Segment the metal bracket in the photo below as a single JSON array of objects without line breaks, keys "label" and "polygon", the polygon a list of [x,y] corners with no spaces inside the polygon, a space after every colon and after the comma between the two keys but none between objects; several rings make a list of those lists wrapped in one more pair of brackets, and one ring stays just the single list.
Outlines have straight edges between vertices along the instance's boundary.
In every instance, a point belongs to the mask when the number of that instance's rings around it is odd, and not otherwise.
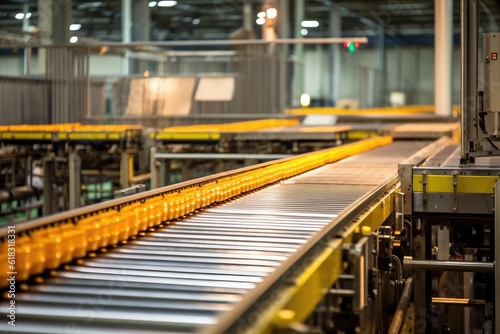
[{"label": "metal bracket", "polygon": [[424,212],[427,208],[427,186],[427,177],[428,173],[425,169],[422,173],[422,188],[423,196],[422,203],[423,201],[423,206]]},{"label": "metal bracket", "polygon": [[457,189],[458,181],[458,174],[460,174],[456,171],[454,171],[452,172],[453,180],[453,210],[455,213],[458,209],[458,193]]},{"label": "metal bracket", "polygon": [[140,184],[131,187],[115,191],[114,194],[115,198],[118,198],[128,196],[139,193],[143,192],[146,190],[146,186],[144,184]]},{"label": "metal bracket", "polygon": [[402,231],[404,227],[404,213],[405,205],[404,201],[405,197],[405,193],[403,192],[396,192],[395,195],[397,199],[396,203],[399,204],[399,210],[397,206],[395,209],[396,221],[395,231]]}]

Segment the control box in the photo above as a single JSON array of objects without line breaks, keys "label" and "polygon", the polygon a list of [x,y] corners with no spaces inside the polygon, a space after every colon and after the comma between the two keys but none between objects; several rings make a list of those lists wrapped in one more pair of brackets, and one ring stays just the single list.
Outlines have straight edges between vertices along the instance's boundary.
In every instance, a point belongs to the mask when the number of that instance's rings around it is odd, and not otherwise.
[{"label": "control box", "polygon": [[[479,124],[484,136],[488,137],[495,140],[500,140],[500,122],[499,118],[500,108],[500,33],[485,33],[483,36],[483,57],[484,61],[483,66],[483,91],[482,108],[479,105],[479,112],[482,109],[483,115],[479,115],[479,120],[484,119],[484,124]],[[478,100],[481,104],[481,99]]]}]

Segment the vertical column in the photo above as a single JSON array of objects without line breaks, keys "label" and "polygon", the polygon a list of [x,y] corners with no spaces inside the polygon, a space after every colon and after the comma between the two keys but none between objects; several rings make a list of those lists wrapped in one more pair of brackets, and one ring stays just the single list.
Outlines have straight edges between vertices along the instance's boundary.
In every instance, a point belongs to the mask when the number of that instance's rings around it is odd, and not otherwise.
[{"label": "vertical column", "polygon": [[[283,113],[286,108],[289,103],[291,93],[290,80],[287,80],[288,70],[287,62],[289,57],[289,45],[282,44],[277,47],[277,54],[279,65],[279,111]],[[289,0],[279,0],[278,5],[279,10],[278,23],[278,38],[290,38],[290,31]]]},{"label": "vertical column", "polygon": [[500,265],[496,262],[500,262],[500,247],[497,245],[500,245],[500,184],[498,181],[494,187],[494,196],[495,200],[494,205],[495,210],[494,217],[494,246],[494,253],[495,265],[494,274],[495,280],[494,278],[495,285],[494,289],[495,293],[494,300],[494,320],[493,318],[494,329],[491,331],[495,333],[500,329]]},{"label": "vertical column", "polygon": [[131,26],[132,31],[131,36],[133,41],[150,41],[151,24],[150,13],[150,8],[148,5],[148,1],[138,0],[132,0],[132,11],[134,14],[134,20]]},{"label": "vertical column", "polygon": [[[414,313],[415,333],[430,333],[432,329],[432,316],[428,306],[431,304],[431,276],[429,272],[425,270],[416,270],[411,273],[414,281]],[[416,223],[418,234],[414,240],[413,245],[414,249],[412,251],[414,259],[419,260],[425,260],[430,258],[431,242],[431,228],[430,223],[425,220],[420,221],[420,217]]]},{"label": "vertical column", "polygon": [[81,158],[77,152],[71,152],[69,155],[69,210],[77,208],[81,206]]},{"label": "vertical column", "polygon": [[462,131],[461,135],[462,143],[461,148],[462,152],[462,162],[469,162],[470,143],[474,143],[478,135],[474,120],[476,118],[477,110],[478,80],[478,60],[477,56],[478,46],[478,13],[479,1],[469,0],[462,0],[461,3],[461,93],[461,111]]},{"label": "vertical column", "polygon": [[[142,42],[143,41],[150,41],[151,29],[150,8],[148,5],[149,1],[139,0],[132,0],[132,5],[133,21],[131,26],[132,32],[132,41]],[[148,64],[147,60],[138,59],[133,61],[130,70],[132,74],[144,73],[144,71],[151,69]]]},{"label": "vertical column", "polygon": [[133,154],[125,151],[121,151],[120,168],[120,184],[122,189],[124,189],[130,187],[130,183],[133,177]]},{"label": "vertical column", "polygon": [[[276,24],[279,16],[276,16],[276,6],[274,2],[270,0],[264,0],[262,8],[262,11],[267,13],[265,23],[262,27],[262,33],[263,39],[270,41],[274,41],[276,38]],[[274,9],[275,11],[271,11],[268,9]],[[279,12],[277,15],[282,15]]]},{"label": "vertical column", "polygon": [[[329,47],[329,62],[330,66],[329,87],[330,96],[328,98],[333,106],[339,98],[340,94],[341,61],[341,48],[340,44],[331,44]],[[330,36],[328,37],[341,37],[342,21],[340,11],[338,7],[332,6],[330,10],[330,24],[329,28]]]},{"label": "vertical column", "polygon": [[168,185],[170,182],[170,160],[166,159],[156,159],[157,149],[155,146],[150,149],[150,159],[151,181],[151,189],[162,187]]},{"label": "vertical column", "polygon": [[243,4],[243,28],[248,31],[251,31],[253,27],[253,23],[254,19],[253,12],[252,8],[253,0],[245,0]]},{"label": "vertical column", "polygon": [[150,170],[151,174],[150,183],[150,189],[154,189],[159,187],[159,166],[156,162],[156,158],[155,156],[157,151],[156,147],[151,147],[150,152]]},{"label": "vertical column", "polygon": [[278,34],[279,38],[289,38],[290,36],[290,24],[289,19],[290,21],[289,8],[289,1],[287,0],[278,0]]},{"label": "vertical column", "polygon": [[[31,48],[27,46],[24,50],[23,65],[23,73],[25,76],[29,76],[31,71]],[[24,14],[22,30],[25,32],[29,31],[29,25],[30,27],[28,14],[29,12],[31,17],[29,2],[29,0],[25,0],[23,6],[23,12]]]},{"label": "vertical column", "polygon": [[377,56],[378,68],[379,70],[378,77],[376,81],[378,84],[378,94],[377,103],[379,107],[385,106],[385,90],[386,76],[385,47],[385,29],[383,25],[380,25],[378,29],[378,35]]},{"label": "vertical column", "polygon": [[54,207],[54,200],[55,202],[54,193],[54,187],[53,183],[54,171],[54,160],[51,156],[47,158],[44,158],[43,163],[43,195],[44,199],[43,204],[43,215],[46,216],[51,214],[55,212]]},{"label": "vertical column", "polygon": [[[132,33],[131,29],[132,25],[132,0],[121,0],[122,8],[122,20],[121,24],[122,32],[122,43],[130,43],[132,40]],[[129,74],[129,52],[127,48],[122,63],[122,74],[126,76]]]},{"label": "vertical column", "polygon": [[451,115],[452,111],[452,61],[453,7],[453,0],[435,0],[435,109],[436,115],[445,116]]},{"label": "vertical column", "polygon": [[72,0],[59,1],[51,0],[51,1],[53,8],[53,18],[52,23],[53,27],[52,34],[53,43],[61,45],[68,44],[70,37],[70,32],[69,28],[72,22],[72,17],[71,13],[72,5]]},{"label": "vertical column", "polygon": [[[53,10],[52,1],[42,0],[38,0],[38,26],[40,38],[40,42],[42,45],[47,44],[52,44],[52,32],[53,28],[52,24]],[[38,54],[38,62],[39,74],[46,74],[46,48],[40,48]]]},{"label": "vertical column", "polygon": [[[304,57],[304,44],[294,44],[294,58],[296,62],[294,69],[294,78],[293,80],[294,84],[292,105],[298,105],[299,103],[300,96],[303,92],[304,86],[304,63],[303,65]],[[304,20],[305,12],[305,0],[295,0],[295,21],[294,26],[295,34],[295,38],[298,39],[302,38],[302,34],[301,32],[302,28],[301,24]]]}]

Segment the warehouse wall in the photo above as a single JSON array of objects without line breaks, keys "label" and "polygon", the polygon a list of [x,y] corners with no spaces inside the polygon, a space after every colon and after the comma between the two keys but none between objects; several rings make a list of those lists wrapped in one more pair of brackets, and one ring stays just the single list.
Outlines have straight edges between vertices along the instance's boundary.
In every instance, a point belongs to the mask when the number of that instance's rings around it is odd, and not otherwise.
[{"label": "warehouse wall", "polygon": [[[386,97],[392,91],[402,91],[406,93],[408,104],[432,104],[434,100],[434,47],[399,47],[397,48],[387,48],[386,53],[387,74],[386,83]],[[306,93],[310,94],[313,100],[330,101],[328,62],[328,46],[308,46],[305,50],[305,85]],[[358,99],[360,95],[360,67],[364,67],[366,71],[376,72],[377,62],[376,48],[361,48],[354,55],[342,50],[342,71],[340,93],[340,98]],[[119,56],[109,55],[99,55],[93,54],[90,59],[90,73],[94,76],[120,76],[122,69],[122,60]],[[23,72],[23,65],[22,54],[18,55],[0,56],[0,76],[20,76]],[[459,50],[456,46],[453,51],[453,103],[458,105],[459,101],[460,57]],[[38,71],[38,57],[34,55],[31,62],[32,73],[36,75]],[[376,90],[374,79],[369,84],[372,92]]]},{"label": "warehouse wall", "polygon": [[[408,104],[433,104],[434,100],[434,47],[416,47],[409,47],[387,48],[386,53],[386,66],[387,70],[386,85],[387,96],[392,91],[402,91],[406,93]],[[342,49],[342,69],[340,93],[340,98],[357,99],[360,93],[360,67],[364,66],[376,72],[377,66],[377,59],[376,48],[362,48],[352,55]],[[318,46],[305,49],[305,63],[306,93],[310,94],[312,99],[323,100],[328,100],[329,92],[327,69],[329,68],[328,61],[328,48]],[[453,50],[453,104],[459,104],[460,76],[460,49],[456,46]]]},{"label": "warehouse wall", "polygon": [[[93,76],[116,76],[121,75],[122,67],[122,61],[121,57],[112,55],[91,55],[90,60],[90,74]],[[7,56],[3,55],[0,58],[0,76],[21,76],[23,73],[23,59],[22,55],[11,55]],[[38,56],[34,55],[31,59],[31,73],[36,76],[39,73],[38,68]]]}]

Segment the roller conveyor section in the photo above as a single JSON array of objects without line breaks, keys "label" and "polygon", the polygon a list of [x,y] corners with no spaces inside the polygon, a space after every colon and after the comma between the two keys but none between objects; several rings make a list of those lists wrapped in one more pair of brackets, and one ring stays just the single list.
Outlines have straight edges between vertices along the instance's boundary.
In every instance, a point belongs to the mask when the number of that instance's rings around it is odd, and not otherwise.
[{"label": "roller conveyor section", "polygon": [[232,134],[246,132],[252,132],[264,129],[278,129],[284,127],[297,126],[300,122],[296,119],[265,119],[263,120],[259,120],[221,124],[215,124],[193,125],[186,126],[168,127],[158,132],[151,134],[151,139],[168,142],[171,141],[175,142],[180,141],[218,141],[223,134]]},{"label": "roller conveyor section", "polygon": [[[5,321],[0,323],[0,332],[39,333],[186,333],[198,332],[211,333],[234,332],[252,325],[245,318],[252,309],[282,285],[285,278],[293,277],[305,256],[317,248],[324,236],[336,236],[354,216],[361,213],[383,190],[397,183],[397,165],[425,146],[428,142],[397,142],[324,166],[207,208],[181,219],[161,225],[140,234],[117,246],[113,246],[54,270],[42,281],[29,284],[28,290],[16,292],[16,311],[18,319],[16,327],[7,326]],[[5,319],[7,304],[2,300],[0,311]]]},{"label": "roller conveyor section", "polygon": [[139,144],[142,136],[142,126],[134,125],[83,125],[79,123],[69,123],[67,124],[20,125],[14,125],[0,126],[0,141],[11,144],[22,143],[61,143],[65,142],[72,143],[99,145],[106,142],[117,143],[123,142],[135,146]]}]

